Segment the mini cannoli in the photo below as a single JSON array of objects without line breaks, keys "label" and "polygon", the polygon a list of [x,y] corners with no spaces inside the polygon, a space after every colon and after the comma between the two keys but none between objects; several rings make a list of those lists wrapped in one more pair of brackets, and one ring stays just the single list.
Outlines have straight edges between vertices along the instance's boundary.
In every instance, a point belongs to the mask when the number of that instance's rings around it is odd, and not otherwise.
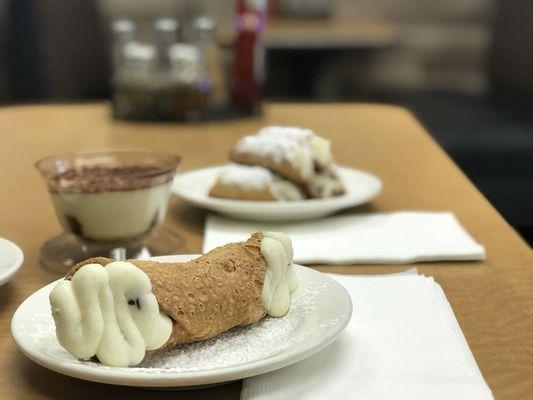
[{"label": "mini cannoli", "polygon": [[284,233],[254,233],[246,242],[228,244],[186,263],[162,263],[154,261],[114,261],[104,258],[90,259],[75,266],[51,291],[50,300],[58,341],[69,353],[80,359],[97,358],[102,364],[123,367],[137,365],[143,360],[146,351],[208,339],[235,327],[256,323],[267,315],[274,317],[284,316],[290,308],[290,297],[297,287],[297,281],[292,260],[292,246],[289,238]]},{"label": "mini cannoli", "polygon": [[233,164],[227,167],[221,172],[209,193],[210,196],[222,198],[246,200],[273,201],[282,201],[303,200],[305,196],[300,188],[293,183],[276,175],[264,167]]},{"label": "mini cannoli", "polygon": [[247,136],[238,141],[230,153],[230,160],[236,163],[250,165],[258,165],[269,169],[282,177],[301,185],[308,185],[314,176],[316,171],[326,172],[331,164],[332,158],[329,141],[318,136],[309,130],[292,127],[269,127],[261,130],[257,135]]}]

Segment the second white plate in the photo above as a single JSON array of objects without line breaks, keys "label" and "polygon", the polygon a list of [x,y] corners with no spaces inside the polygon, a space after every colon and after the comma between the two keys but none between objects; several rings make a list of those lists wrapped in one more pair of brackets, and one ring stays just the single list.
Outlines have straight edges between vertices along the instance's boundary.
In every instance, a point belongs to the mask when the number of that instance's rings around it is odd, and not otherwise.
[{"label": "second white plate", "polygon": [[[170,350],[162,350],[149,353],[141,365],[129,368],[108,367],[91,361],[81,361],[73,357],[60,346],[56,338],[48,297],[56,282],[51,283],[34,293],[21,304],[15,313],[11,325],[11,331],[18,348],[32,360],[45,367],[62,374],[90,381],[120,385],[153,388],[188,388],[198,385],[210,385],[244,378],[275,370],[302,360],[319,351],[333,342],[349,322],[352,312],[351,300],[344,288],[329,276],[305,267],[297,266],[296,270],[299,280],[299,286],[292,299],[291,310],[284,318],[266,318],[256,324],[231,330],[211,340],[183,346]],[[158,257],[159,261],[175,262],[187,261],[197,256],[191,255]]]},{"label": "second white plate", "polygon": [[195,170],[178,175],[175,179],[172,188],[174,194],[197,206],[234,218],[246,220],[275,222],[276,221],[291,221],[313,219],[323,217],[346,208],[357,206],[368,202],[381,191],[382,183],[378,177],[369,173],[347,167],[338,167],[339,174],[346,187],[346,194],[334,198],[283,202],[273,201],[247,201],[216,198],[207,194],[224,166],[213,167]]},{"label": "second white plate", "polygon": [[7,282],[12,278],[22,265],[24,258],[22,250],[18,246],[12,242],[6,239],[0,238],[0,286]]}]

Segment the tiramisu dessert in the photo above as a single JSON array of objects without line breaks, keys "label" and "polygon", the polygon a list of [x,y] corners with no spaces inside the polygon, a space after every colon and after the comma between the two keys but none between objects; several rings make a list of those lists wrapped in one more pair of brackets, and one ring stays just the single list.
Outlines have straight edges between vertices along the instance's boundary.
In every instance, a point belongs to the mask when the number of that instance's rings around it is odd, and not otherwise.
[{"label": "tiramisu dessert", "polygon": [[119,367],[135,366],[142,361],[147,351],[210,339],[235,327],[256,323],[266,316],[281,317],[288,313],[291,303],[291,297],[298,285],[293,263],[293,252],[290,239],[282,233],[268,232],[256,232],[245,242],[227,244],[189,262],[179,263],[163,263],[147,260],[115,261],[101,257],[89,259],[73,267],[50,293],[50,303],[59,343],[73,356],[86,360],[96,357],[102,364]]},{"label": "tiramisu dessert", "polygon": [[237,142],[230,154],[230,160],[234,163],[223,171],[216,181],[210,192],[211,196],[224,198],[248,200],[275,200],[284,201],[326,198],[342,195],[345,191],[344,186],[338,175],[331,151],[331,146],[329,141],[317,135],[311,130],[294,127],[271,126],[261,129],[257,134],[244,137]]},{"label": "tiramisu dessert", "polygon": [[165,218],[171,182],[180,159],[175,155],[166,155],[161,160],[157,157],[130,157],[126,160],[122,158],[120,152],[108,152],[76,156],[52,172],[44,165],[51,160],[46,159],[38,163],[38,167],[45,176],[49,191],[60,222],[65,231],[70,232],[86,240],[97,241],[121,241],[145,235]]}]

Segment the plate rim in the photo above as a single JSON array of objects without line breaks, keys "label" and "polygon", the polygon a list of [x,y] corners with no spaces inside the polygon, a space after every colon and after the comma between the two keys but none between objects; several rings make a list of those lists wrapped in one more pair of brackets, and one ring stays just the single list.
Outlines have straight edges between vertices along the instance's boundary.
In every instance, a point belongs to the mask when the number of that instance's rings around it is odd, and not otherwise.
[{"label": "plate rim", "polygon": [[0,241],[6,244],[15,250],[17,257],[14,263],[9,266],[6,271],[0,274],[0,286],[2,286],[11,280],[21,267],[24,262],[24,254],[22,250],[18,245],[11,241],[5,238],[0,237]]},{"label": "plate rim", "polygon": [[341,174],[356,173],[372,181],[374,186],[364,200],[356,201],[349,195],[349,187],[348,194],[325,199],[311,199],[281,202],[279,201],[253,201],[215,198],[206,195],[202,198],[197,198],[178,188],[179,181],[188,175],[198,173],[216,172],[231,164],[219,164],[190,170],[177,174],[173,181],[171,188],[171,193],[194,205],[220,212],[219,208],[247,206],[253,205],[260,208],[264,211],[274,212],[279,209],[280,205],[287,210],[292,209],[296,209],[316,207],[322,206],[324,211],[331,210],[341,210],[345,208],[364,204],[370,201],[379,195],[384,187],[383,182],[380,177],[373,173],[361,169],[338,165],[337,167]]},{"label": "plate rim", "polygon": [[[48,369],[63,375],[94,382],[135,387],[150,387],[169,388],[190,387],[234,381],[269,372],[291,365],[315,354],[331,344],[341,333],[350,321],[353,311],[353,305],[350,297],[345,288],[332,277],[311,268],[295,265],[297,269],[322,275],[335,284],[343,292],[345,301],[349,311],[348,316],[318,342],[311,346],[306,346],[293,354],[289,358],[282,352],[269,357],[244,364],[221,368],[201,371],[171,372],[160,374],[142,374],[142,372],[122,370],[112,373],[104,369],[92,369],[83,367],[83,364],[71,364],[63,361],[58,363],[49,357],[27,349],[25,341],[19,337],[16,327],[17,322],[21,318],[22,306],[33,296],[58,282],[61,278],[42,287],[27,297],[17,308],[12,318],[10,326],[11,335],[19,350],[27,357],[38,364]],[[157,256],[151,259],[160,259],[174,257],[175,260],[185,260],[194,258],[199,255]]]}]

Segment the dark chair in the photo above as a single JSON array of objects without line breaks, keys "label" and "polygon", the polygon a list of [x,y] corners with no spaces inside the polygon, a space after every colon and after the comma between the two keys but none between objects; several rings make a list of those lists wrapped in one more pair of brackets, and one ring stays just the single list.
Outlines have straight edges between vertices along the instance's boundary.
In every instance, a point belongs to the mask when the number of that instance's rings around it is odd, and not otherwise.
[{"label": "dark chair", "polygon": [[52,1],[28,0],[9,0],[4,11],[5,16],[9,23],[7,27],[7,50],[4,56],[9,81],[8,94],[12,101],[19,102],[45,100],[62,101],[83,100],[108,96],[109,68],[109,60],[104,28],[99,17],[95,0],[56,0]]}]

